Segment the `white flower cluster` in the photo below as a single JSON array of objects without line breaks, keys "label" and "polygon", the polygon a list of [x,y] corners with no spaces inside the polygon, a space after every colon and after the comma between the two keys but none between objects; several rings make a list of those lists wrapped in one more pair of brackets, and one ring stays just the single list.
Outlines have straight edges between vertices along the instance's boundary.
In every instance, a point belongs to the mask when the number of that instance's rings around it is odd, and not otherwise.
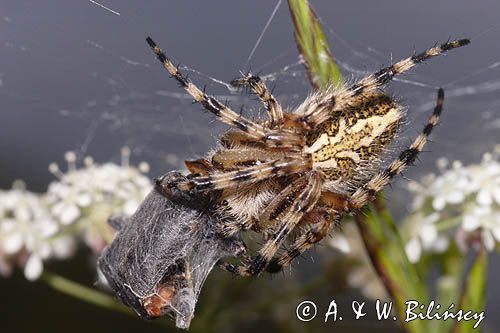
[{"label": "white flower cluster", "polygon": [[491,251],[500,243],[500,146],[496,146],[494,153],[485,153],[481,163],[464,166],[458,161],[453,162],[450,169],[447,161],[443,159],[437,162],[441,173],[437,176],[432,174],[425,177],[419,183],[410,181],[409,190],[415,195],[412,207],[413,213],[409,215],[405,221],[404,226],[408,240],[406,247],[407,255],[412,262],[418,262],[423,252],[442,252],[446,251],[453,236],[460,249],[465,251],[472,245],[480,245]]},{"label": "white flower cluster", "polygon": [[56,221],[52,218],[41,196],[27,192],[19,182],[9,191],[4,191],[0,192],[0,261],[2,261],[2,269],[1,273],[6,274],[10,273],[10,266],[8,262],[14,259],[25,267],[25,276],[29,279],[35,279],[40,275],[42,268],[42,260],[54,256],[63,257],[71,252],[71,243],[66,247],[66,251],[60,251],[61,247],[55,242],[49,242],[47,241],[59,231],[59,226]]},{"label": "white flower cluster", "polygon": [[55,163],[49,166],[50,171],[58,177],[58,181],[51,183],[46,193],[38,194],[28,192],[20,182],[15,183],[11,190],[0,191],[0,274],[9,275],[13,265],[23,266],[26,279],[36,280],[43,271],[43,261],[52,258],[67,258],[73,254],[78,240],[82,239],[94,252],[99,252],[113,236],[113,232],[107,225],[107,218],[114,214],[132,214],[151,188],[151,181],[142,174],[149,169],[147,163],[141,163],[138,168],[129,165],[130,150],[125,147],[122,151],[122,164],[105,163],[101,165],[93,163],[90,157],[85,158],[83,168],[76,168],[76,155],[72,152],[66,153],[65,157],[68,164],[68,171],[63,173]]}]

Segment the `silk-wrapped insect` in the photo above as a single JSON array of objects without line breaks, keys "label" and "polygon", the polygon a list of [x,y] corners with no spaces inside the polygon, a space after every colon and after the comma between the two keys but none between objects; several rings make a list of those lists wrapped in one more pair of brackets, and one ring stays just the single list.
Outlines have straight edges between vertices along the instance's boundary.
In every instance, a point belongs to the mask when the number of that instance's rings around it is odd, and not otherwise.
[{"label": "silk-wrapped insect", "polygon": [[220,237],[217,233],[217,219],[209,213],[211,197],[177,190],[175,184],[186,179],[179,172],[171,172],[157,180],[154,188],[131,217],[112,217],[109,222],[118,232],[112,243],[105,249],[98,262],[99,267],[113,290],[124,304],[129,306],[143,318],[152,319],[165,315],[176,317],[176,326],[180,328],[188,328],[193,315],[199,293],[206,278],[218,260],[224,257],[241,255],[245,250],[244,244],[236,237]]}]

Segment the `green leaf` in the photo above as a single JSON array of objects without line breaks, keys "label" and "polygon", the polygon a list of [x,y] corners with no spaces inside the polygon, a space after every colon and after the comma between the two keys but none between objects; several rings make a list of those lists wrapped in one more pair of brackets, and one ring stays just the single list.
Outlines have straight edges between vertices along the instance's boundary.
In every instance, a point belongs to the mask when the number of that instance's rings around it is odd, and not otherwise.
[{"label": "green leaf", "polygon": [[[488,255],[486,250],[483,247],[476,255],[466,278],[465,284],[463,289],[459,306],[455,309],[462,309],[464,313],[470,310],[479,313],[484,311],[485,303],[486,280],[487,276],[488,259]],[[461,333],[474,332],[479,332],[481,326],[477,329],[472,328],[476,324],[477,320],[465,321],[466,320],[458,321],[453,332]]]},{"label": "green leaf", "polygon": [[356,222],[359,229],[372,263],[374,267],[394,302],[394,307],[400,322],[405,331],[417,333],[426,332],[430,332],[429,325],[429,321],[415,320],[409,322],[405,322],[406,301],[415,300],[422,304],[429,304],[429,297],[424,283],[420,277],[415,266],[407,258],[404,247],[396,226],[392,217],[381,200],[377,199],[373,205],[371,205],[370,210],[356,215]]},{"label": "green leaf", "polygon": [[304,62],[311,84],[316,88],[326,87],[330,84],[341,84],[342,80],[342,76],[340,71],[333,59],[324,33],[318,18],[307,0],[289,0],[288,2],[294,26],[294,33],[297,45]]}]

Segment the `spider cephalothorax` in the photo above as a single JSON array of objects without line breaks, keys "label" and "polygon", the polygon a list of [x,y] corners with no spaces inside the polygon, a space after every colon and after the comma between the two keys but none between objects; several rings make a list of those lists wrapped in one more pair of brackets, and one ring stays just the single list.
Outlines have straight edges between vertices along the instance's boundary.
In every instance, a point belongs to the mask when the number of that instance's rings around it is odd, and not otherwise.
[{"label": "spider cephalothorax", "polygon": [[[364,78],[349,86],[316,91],[291,113],[285,113],[259,77],[249,74],[232,82],[236,86],[247,86],[261,99],[268,113],[268,120],[252,121],[238,114],[212,96],[206,94],[180,73],[150,37],[146,40],[165,68],[193,98],[220,120],[233,128],[221,138],[220,147],[204,159],[185,162],[191,173],[190,179],[179,186],[184,191],[212,191],[218,199],[218,209],[230,218],[223,219],[222,232],[228,236],[241,230],[252,229],[263,233],[266,240],[256,256],[246,258],[242,266],[225,263],[219,264],[223,268],[238,275],[257,275],[265,269],[269,272],[277,272],[310,247],[324,238],[345,214],[358,210],[374,199],[379,191],[396,175],[413,163],[427,141],[427,137],[438,122],[443,103],[444,93],[440,88],[435,109],[422,132],[408,148],[404,150],[387,167],[380,167],[380,157],[394,138],[404,115],[404,108],[381,90],[393,77],[432,57],[469,43],[467,39],[448,42],[398,62]],[[300,225],[306,229],[293,241],[290,248],[277,255],[285,240]]]}]

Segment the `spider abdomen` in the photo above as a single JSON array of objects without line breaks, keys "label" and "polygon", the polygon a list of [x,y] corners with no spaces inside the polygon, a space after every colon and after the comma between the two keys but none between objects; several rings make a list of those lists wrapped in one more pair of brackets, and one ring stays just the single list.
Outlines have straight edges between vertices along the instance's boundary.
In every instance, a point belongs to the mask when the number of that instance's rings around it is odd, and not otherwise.
[{"label": "spider abdomen", "polygon": [[316,129],[308,136],[305,152],[311,155],[313,163],[313,168],[321,170],[329,180],[348,180],[354,177],[360,166],[368,164],[378,157],[381,152],[393,139],[397,131],[400,121],[404,114],[401,107],[389,96],[378,92],[358,97],[344,110],[335,114]]}]

